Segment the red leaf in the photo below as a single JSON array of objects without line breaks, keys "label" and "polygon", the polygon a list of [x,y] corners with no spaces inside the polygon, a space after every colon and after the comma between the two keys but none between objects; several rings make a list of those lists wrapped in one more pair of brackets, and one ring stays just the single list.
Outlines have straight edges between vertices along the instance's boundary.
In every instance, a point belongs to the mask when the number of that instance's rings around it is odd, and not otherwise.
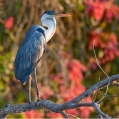
[{"label": "red leaf", "polygon": [[10,17],[5,20],[4,21],[4,26],[5,28],[10,30],[13,26],[14,22],[14,17],[10,16],[12,17]]},{"label": "red leaf", "polygon": [[31,111],[29,111],[25,112],[26,119],[27,118],[43,118],[44,114],[44,112],[40,112],[33,110]]}]

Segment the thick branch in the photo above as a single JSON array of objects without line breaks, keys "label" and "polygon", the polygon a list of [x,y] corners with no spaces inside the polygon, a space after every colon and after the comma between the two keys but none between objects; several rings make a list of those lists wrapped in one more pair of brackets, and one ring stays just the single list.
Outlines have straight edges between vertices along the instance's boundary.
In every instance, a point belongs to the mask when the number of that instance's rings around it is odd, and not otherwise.
[{"label": "thick branch", "polygon": [[0,118],[3,118],[10,114],[12,114],[24,112],[32,110],[45,109],[47,109],[54,112],[64,114],[62,111],[69,109],[72,109],[77,107],[86,106],[92,106],[92,103],[86,103],[72,104],[73,103],[64,104],[66,103],[62,104],[56,104],[50,101],[46,100],[43,100],[35,102],[21,104],[17,104],[13,106],[12,105],[8,105],[4,107],[4,108],[0,110]]},{"label": "thick branch", "polygon": [[[110,83],[114,83],[113,82],[118,80],[119,78],[119,74],[117,75],[115,75],[111,77],[104,79],[106,80],[101,81],[98,83],[94,85],[90,88],[84,92],[80,95],[68,102],[61,104],[56,104],[52,102],[47,100],[43,100],[35,102],[28,103],[22,104],[13,105],[12,107],[12,105],[8,105],[4,107],[4,108],[0,110],[0,118],[3,118],[10,114],[25,112],[31,110],[43,109],[43,108],[57,113],[61,113],[61,114],[66,116],[65,113],[63,113],[64,110],[71,109],[83,106],[91,106],[95,108],[96,109],[95,104],[94,106],[94,102],[88,103],[84,103],[80,101],[82,100],[93,94],[93,93],[101,88],[102,88],[109,84],[108,83],[110,80]],[[100,115],[104,116],[105,115],[101,115],[103,114],[98,108],[98,110],[95,111],[100,111],[97,113],[102,113]]]}]

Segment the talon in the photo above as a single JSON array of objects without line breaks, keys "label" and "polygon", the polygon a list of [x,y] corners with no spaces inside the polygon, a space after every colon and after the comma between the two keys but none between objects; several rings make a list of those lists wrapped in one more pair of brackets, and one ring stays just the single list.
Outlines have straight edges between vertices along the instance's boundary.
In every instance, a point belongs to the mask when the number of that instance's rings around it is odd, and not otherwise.
[{"label": "talon", "polygon": [[8,107],[12,105],[8,104],[3,107]]},{"label": "talon", "polygon": [[28,103],[31,103],[31,100],[29,100]]},{"label": "talon", "polygon": [[31,101],[30,100],[28,101],[29,105],[29,111],[31,108]]}]

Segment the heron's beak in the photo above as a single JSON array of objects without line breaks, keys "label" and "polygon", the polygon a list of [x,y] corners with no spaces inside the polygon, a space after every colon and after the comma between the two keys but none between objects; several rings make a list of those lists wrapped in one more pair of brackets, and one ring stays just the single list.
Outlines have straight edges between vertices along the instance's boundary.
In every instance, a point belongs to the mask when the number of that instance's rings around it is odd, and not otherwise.
[{"label": "heron's beak", "polygon": [[72,15],[68,14],[57,13],[56,12],[55,17],[70,17]]}]

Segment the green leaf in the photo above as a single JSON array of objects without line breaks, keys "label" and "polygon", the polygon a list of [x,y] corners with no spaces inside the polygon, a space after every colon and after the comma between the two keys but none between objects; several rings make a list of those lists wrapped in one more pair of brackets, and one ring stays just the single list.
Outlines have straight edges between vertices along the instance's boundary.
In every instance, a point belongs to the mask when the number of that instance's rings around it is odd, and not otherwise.
[{"label": "green leaf", "polygon": [[78,10],[80,11],[84,11],[85,10],[85,6],[82,4],[81,4],[77,6]]}]

